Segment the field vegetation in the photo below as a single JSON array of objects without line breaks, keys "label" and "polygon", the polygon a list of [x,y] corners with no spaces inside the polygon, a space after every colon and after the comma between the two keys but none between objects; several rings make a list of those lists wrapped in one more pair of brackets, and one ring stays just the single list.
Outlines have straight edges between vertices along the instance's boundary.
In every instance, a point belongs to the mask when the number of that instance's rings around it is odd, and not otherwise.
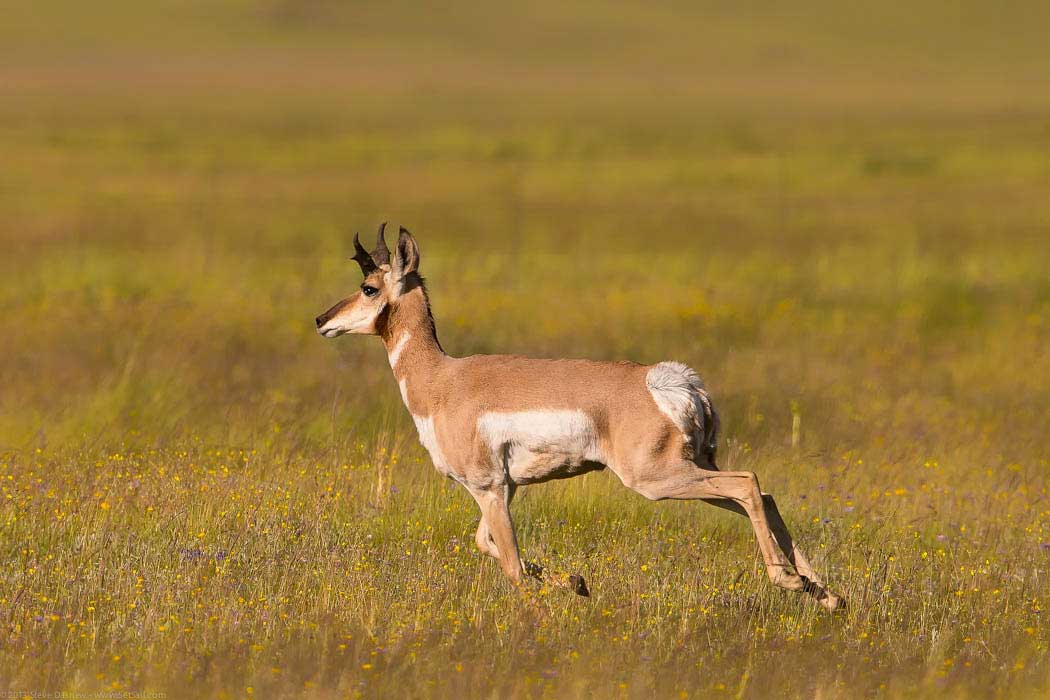
[{"label": "field vegetation", "polygon": [[[271,0],[85,3],[51,0],[4,8],[0,48],[0,691],[10,694],[133,692],[179,697],[1024,698],[1050,694],[1050,461],[1045,423],[1050,410],[1050,14],[1042,3],[801,3],[623,3],[429,4]],[[350,239],[387,218],[409,227],[420,242],[441,342],[452,355],[495,352],[688,363],[703,374],[723,418],[722,464],[756,472],[824,577],[850,604],[838,615],[768,584],[748,522],[702,503],[647,503],[606,472],[525,489],[513,505],[525,558],[586,576],[590,599],[537,586],[514,591],[472,542],[478,512],[470,496],[431,469],[376,339],[317,337],[312,318],[359,284]]]}]

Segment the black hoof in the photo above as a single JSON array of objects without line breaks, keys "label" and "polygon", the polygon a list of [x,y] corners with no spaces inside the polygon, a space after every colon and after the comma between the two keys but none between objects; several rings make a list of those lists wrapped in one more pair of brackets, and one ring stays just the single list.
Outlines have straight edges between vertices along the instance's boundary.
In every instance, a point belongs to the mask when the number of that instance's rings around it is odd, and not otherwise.
[{"label": "black hoof", "polygon": [[570,576],[569,581],[574,592],[579,595],[585,597],[589,597],[589,591],[583,577],[575,574]]},{"label": "black hoof", "polygon": [[833,593],[826,588],[813,582],[809,579],[803,576],[804,586],[803,591],[811,595],[823,606],[830,611],[837,612],[844,612],[846,607],[846,602],[844,598]]}]

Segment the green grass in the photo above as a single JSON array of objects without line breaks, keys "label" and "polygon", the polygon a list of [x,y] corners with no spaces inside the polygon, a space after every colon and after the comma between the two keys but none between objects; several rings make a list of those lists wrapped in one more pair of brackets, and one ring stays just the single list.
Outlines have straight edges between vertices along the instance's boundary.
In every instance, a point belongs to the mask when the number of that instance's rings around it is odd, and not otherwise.
[{"label": "green grass", "polygon": [[[0,689],[14,693],[131,691],[202,697],[1031,697],[1049,694],[1050,465],[1045,424],[1050,406],[1050,142],[1045,8],[924,5],[902,9],[810,3],[789,13],[778,6],[535,5],[511,10],[319,2],[111,4],[39,3],[9,10],[0,34],[0,490]],[[586,576],[591,599],[544,589],[512,590],[474,547],[475,503],[431,469],[375,339],[317,337],[311,319],[358,283],[349,240],[387,217],[410,227],[420,241],[441,341],[453,355],[494,352],[690,363],[707,379],[724,422],[723,464],[756,471],[807,552],[851,607],[838,616],[768,584],[747,521],[698,503],[650,504],[604,472],[524,490],[513,507],[526,557]],[[801,417],[801,444],[791,446],[793,412]]]}]

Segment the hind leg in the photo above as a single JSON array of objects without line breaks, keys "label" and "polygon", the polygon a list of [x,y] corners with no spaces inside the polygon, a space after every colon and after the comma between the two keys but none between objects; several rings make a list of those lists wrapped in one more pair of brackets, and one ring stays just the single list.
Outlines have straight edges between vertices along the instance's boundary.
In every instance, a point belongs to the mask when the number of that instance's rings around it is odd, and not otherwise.
[{"label": "hind leg", "polygon": [[741,509],[751,522],[769,579],[776,585],[791,590],[803,590],[806,585],[780,547],[773,532],[756,476],[752,472],[702,470],[692,462],[681,460],[665,467],[637,470],[626,478],[620,476],[627,486],[652,500],[673,499],[727,500]]},{"label": "hind leg", "polygon": [[792,537],[786,526],[772,495],[767,494],[762,495],[770,525],[780,547],[794,565],[800,574],[807,582],[806,590],[822,605],[829,610],[835,610],[844,604],[844,599],[829,590]]},{"label": "hind leg", "polygon": [[[812,566],[789,532],[772,495],[763,493],[762,496],[770,528],[780,548],[794,566],[806,583],[805,591],[809,593],[822,605],[829,610],[835,610],[841,607],[845,601],[829,589]],[[743,515],[747,514],[739,504],[728,499],[703,499],[708,503]]]}]

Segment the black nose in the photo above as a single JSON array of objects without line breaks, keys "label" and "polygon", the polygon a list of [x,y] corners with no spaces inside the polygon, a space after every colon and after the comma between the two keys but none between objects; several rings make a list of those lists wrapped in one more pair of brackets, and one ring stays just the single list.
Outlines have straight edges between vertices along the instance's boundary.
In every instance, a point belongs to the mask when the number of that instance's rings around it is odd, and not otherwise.
[{"label": "black nose", "polygon": [[324,315],[323,315],[316,317],[315,321],[316,323],[316,327],[319,328],[324,324],[325,320],[326,320]]}]

